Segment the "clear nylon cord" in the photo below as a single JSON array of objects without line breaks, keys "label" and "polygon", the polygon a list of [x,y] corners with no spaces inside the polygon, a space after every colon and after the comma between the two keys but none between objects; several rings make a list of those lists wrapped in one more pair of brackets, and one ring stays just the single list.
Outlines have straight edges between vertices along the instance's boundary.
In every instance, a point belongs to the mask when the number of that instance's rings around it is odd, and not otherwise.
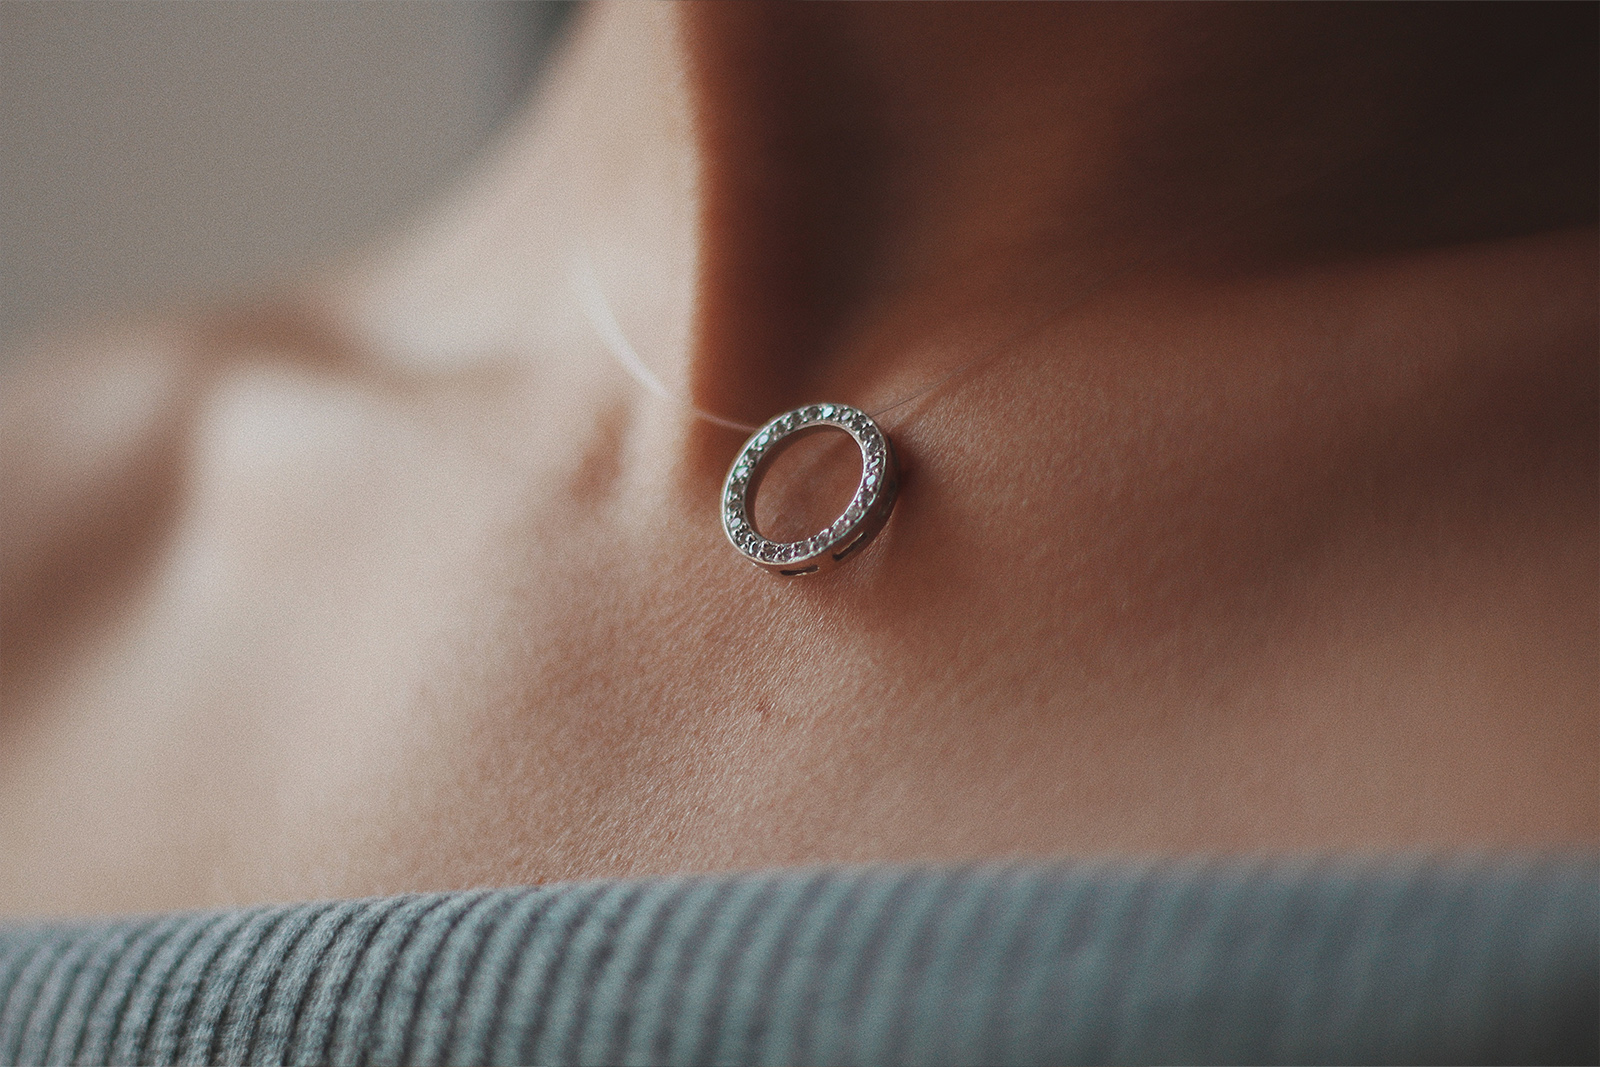
[{"label": "clear nylon cord", "polygon": [[[574,258],[568,277],[582,310],[610,354],[646,390],[712,424],[752,434],[761,427],[730,419],[702,409],[672,392],[638,355],[621,328],[595,278],[587,257],[581,254]],[[1026,340],[1110,286],[1149,265],[1158,256],[1154,252],[1080,290],[1022,328],[913,391],[866,413],[874,420],[928,394],[960,376],[1008,352],[1017,350]],[[1157,251],[1166,255],[1219,227],[1201,227],[1187,236]]]}]

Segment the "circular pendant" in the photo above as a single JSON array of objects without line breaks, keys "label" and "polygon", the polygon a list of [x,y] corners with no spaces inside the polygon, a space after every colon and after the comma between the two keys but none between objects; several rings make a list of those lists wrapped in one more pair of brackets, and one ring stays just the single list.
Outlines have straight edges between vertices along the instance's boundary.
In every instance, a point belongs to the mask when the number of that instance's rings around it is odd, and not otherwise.
[{"label": "circular pendant", "polygon": [[[898,490],[898,471],[893,449],[881,429],[863,412],[845,404],[813,404],[782,414],[759,429],[743,447],[725,479],[722,497],[723,528],[733,546],[752,563],[785,576],[806,575],[830,568],[867,545],[882,528],[892,511]],[[829,430],[843,430],[854,439],[862,454],[862,479],[846,511],[826,529],[797,542],[774,542],[759,534],[752,521],[750,503],[772,458],[803,435]]]}]

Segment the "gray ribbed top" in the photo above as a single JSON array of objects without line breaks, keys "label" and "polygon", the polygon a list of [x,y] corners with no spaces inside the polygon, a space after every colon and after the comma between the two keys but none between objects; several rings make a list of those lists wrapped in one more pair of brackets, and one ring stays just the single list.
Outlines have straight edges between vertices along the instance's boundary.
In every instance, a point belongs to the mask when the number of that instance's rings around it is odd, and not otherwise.
[{"label": "gray ribbed top", "polygon": [[825,870],[609,882],[317,903],[121,920],[0,926],[0,1063],[595,1063],[1588,1062],[1600,1059],[1600,869],[1593,858],[1539,861],[1253,864]]}]

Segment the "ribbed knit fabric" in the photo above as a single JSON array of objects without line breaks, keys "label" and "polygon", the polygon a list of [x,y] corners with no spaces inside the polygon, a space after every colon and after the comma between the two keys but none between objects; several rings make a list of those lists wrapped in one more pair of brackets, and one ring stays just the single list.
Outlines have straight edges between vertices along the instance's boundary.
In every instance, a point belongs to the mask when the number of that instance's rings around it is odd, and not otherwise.
[{"label": "ribbed knit fabric", "polygon": [[1600,1046],[1600,863],[1573,860],[1351,864],[1201,864],[1105,867],[822,870],[599,883],[307,904],[91,923],[14,924],[0,930],[0,1063],[906,1063],[1019,1064],[1114,1062],[1597,1062]]}]

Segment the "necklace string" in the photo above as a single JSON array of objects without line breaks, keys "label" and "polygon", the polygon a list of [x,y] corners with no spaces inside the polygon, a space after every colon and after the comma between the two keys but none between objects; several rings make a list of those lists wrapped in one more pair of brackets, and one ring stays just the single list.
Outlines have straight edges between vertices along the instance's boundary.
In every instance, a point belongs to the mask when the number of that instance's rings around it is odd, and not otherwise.
[{"label": "necklace string", "polygon": [[573,261],[569,270],[569,281],[586,317],[598,334],[604,346],[630,376],[646,389],[670,403],[686,409],[697,417],[722,427],[752,433],[760,427],[728,419],[702,409],[672,392],[637,354],[615,317],[610,306],[596,280],[588,256],[580,254]]},{"label": "necklace string", "polygon": [[[629,375],[649,392],[703,420],[722,427],[752,434],[761,426],[730,419],[705,410],[673,392],[639,356],[622,329],[594,275],[588,256],[579,252],[569,267],[569,281],[583,312],[607,350]],[[1121,268],[1116,269],[1059,302],[1021,328],[907,394],[866,413],[875,420],[918,399],[1005,354],[1020,349],[1025,341],[1116,283],[1148,267],[1160,256],[1169,254],[1223,226],[1204,225]]]}]

